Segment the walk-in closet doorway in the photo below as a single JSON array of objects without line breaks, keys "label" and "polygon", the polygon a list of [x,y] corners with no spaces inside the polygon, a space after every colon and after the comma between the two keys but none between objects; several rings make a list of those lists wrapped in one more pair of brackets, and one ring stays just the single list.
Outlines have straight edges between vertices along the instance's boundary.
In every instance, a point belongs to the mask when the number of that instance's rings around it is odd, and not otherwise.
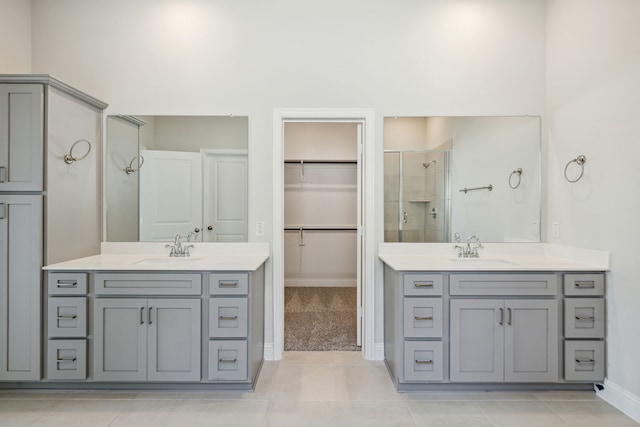
[{"label": "walk-in closet doorway", "polygon": [[[289,349],[304,349],[304,345],[321,346],[310,350],[334,349],[361,350],[365,358],[374,359],[373,311],[374,298],[373,285],[373,254],[372,215],[366,214],[373,212],[373,149],[366,149],[373,146],[373,113],[367,110],[276,110],[274,117],[274,221],[273,274],[274,330],[273,359],[280,359],[285,348],[285,300],[286,296],[288,325],[287,332]],[[345,330],[339,321],[344,315],[355,328],[352,339],[345,334],[323,342],[319,335],[332,336],[331,328]],[[326,310],[326,326],[320,311]],[[295,338],[296,331],[302,339]]]}]

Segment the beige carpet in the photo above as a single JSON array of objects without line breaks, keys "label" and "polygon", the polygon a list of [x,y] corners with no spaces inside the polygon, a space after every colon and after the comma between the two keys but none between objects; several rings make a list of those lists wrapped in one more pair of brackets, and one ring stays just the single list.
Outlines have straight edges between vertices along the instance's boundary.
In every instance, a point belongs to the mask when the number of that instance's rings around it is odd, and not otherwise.
[{"label": "beige carpet", "polygon": [[358,351],[356,333],[356,288],[340,287],[285,287],[285,310],[284,347],[285,351]]}]

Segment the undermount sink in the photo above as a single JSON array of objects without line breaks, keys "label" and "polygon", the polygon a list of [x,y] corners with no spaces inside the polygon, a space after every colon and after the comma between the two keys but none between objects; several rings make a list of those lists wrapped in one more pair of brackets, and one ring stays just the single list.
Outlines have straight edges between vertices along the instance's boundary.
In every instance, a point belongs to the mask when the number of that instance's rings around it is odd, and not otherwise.
[{"label": "undermount sink", "polygon": [[472,258],[457,257],[448,259],[453,262],[466,263],[477,263],[487,265],[496,265],[509,266],[518,265],[517,263],[507,260],[499,258],[486,258],[480,257],[476,258]]},{"label": "undermount sink", "polygon": [[167,256],[160,258],[146,258],[141,260],[134,263],[136,265],[153,265],[176,264],[186,264],[194,262],[199,260],[201,258],[195,257],[171,257]]}]

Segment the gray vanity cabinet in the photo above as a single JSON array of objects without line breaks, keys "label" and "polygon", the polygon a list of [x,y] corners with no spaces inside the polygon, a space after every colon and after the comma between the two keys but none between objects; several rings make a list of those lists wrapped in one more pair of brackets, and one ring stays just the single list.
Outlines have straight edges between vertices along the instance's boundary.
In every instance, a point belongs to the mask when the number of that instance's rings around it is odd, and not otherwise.
[{"label": "gray vanity cabinet", "polygon": [[558,301],[553,299],[451,299],[450,340],[450,381],[455,382],[554,382],[558,380]]},{"label": "gray vanity cabinet", "polygon": [[200,335],[201,303],[200,299],[120,298],[96,298],[94,305],[95,325],[94,351],[95,355],[94,377],[95,381],[200,381]]},{"label": "gray vanity cabinet", "polygon": [[43,84],[0,84],[0,149],[0,191],[26,191],[37,192],[43,190],[43,158],[44,88]]},{"label": "gray vanity cabinet", "polygon": [[[47,75],[0,75],[0,381],[36,381],[41,379],[42,347],[41,327],[43,323],[42,284],[42,265],[98,254],[100,248],[101,226],[100,164],[102,111],[107,105]],[[94,148],[85,154],[78,146],[73,155],[84,159],[68,164],[62,159],[78,140],[86,140]],[[66,347],[56,351],[65,361],[69,352]]]},{"label": "gray vanity cabinet", "polygon": [[28,195],[0,195],[0,352],[0,380],[17,381],[40,380],[40,290],[42,255],[42,196]]}]

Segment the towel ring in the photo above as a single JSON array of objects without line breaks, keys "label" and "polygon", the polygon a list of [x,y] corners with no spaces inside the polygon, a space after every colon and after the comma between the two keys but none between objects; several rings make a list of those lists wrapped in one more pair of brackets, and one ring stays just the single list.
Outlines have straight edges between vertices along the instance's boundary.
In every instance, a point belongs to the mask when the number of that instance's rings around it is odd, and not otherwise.
[{"label": "towel ring", "polygon": [[[566,165],[564,171],[564,176],[566,180],[570,183],[574,183],[580,180],[582,177],[584,173],[584,163],[586,163],[586,158],[584,155],[580,155],[574,159],[570,160]],[[570,179],[567,175],[567,171],[569,167],[572,163],[575,163],[581,167],[580,173],[578,177],[574,180]]]},{"label": "towel ring", "polygon": [[[140,170],[144,163],[144,157],[140,155],[135,155],[132,159],[129,165],[125,168],[125,173],[130,174]],[[133,169],[133,164],[137,157],[138,161],[138,165],[137,169]]]},{"label": "towel ring", "polygon": [[[78,140],[72,145],[68,154],[65,154],[64,159],[65,163],[70,164],[74,163],[76,161],[82,160],[88,156],[91,150],[91,144],[88,140],[84,139],[80,139],[82,140]],[[86,152],[83,156],[79,157],[74,157],[73,153],[73,149],[75,148],[77,144],[82,143],[80,142],[84,142],[87,144],[88,148]]]},{"label": "towel ring", "polygon": [[[509,184],[510,188],[514,189],[518,188],[521,182],[521,177],[523,172],[522,168],[518,168],[512,172],[509,176]],[[512,179],[515,174],[517,177],[517,182],[514,186],[512,183]]]}]

